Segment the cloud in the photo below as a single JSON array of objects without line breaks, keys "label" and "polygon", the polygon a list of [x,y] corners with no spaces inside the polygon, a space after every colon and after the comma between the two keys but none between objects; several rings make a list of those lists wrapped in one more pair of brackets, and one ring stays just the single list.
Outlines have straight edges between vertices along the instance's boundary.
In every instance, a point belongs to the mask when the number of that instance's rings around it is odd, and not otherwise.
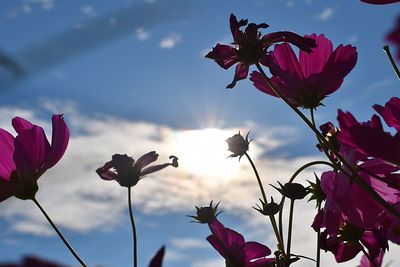
[{"label": "cloud", "polygon": [[96,17],[97,15],[97,14],[94,7],[91,5],[84,5],[86,6],[81,6],[80,8],[80,12],[85,15],[89,17]]},{"label": "cloud", "polygon": [[54,0],[32,0],[31,2],[34,4],[40,5],[42,9],[46,10],[50,10],[54,8]]},{"label": "cloud", "polygon": [[165,49],[169,49],[173,48],[176,44],[180,42],[182,38],[181,37],[181,36],[175,33],[172,33],[160,41],[159,46],[161,48]]},{"label": "cloud", "polygon": [[381,90],[385,88],[391,87],[394,83],[395,81],[392,79],[384,79],[371,84],[367,86],[365,90],[368,92],[374,91],[377,90]]},{"label": "cloud", "polygon": [[221,258],[217,258],[219,259],[203,259],[200,261],[196,261],[192,263],[190,267],[205,267],[203,266],[212,267],[219,267],[224,266],[225,263],[223,259]]},{"label": "cloud", "polygon": [[203,248],[207,248],[210,246],[203,240],[201,240],[192,238],[188,237],[190,238],[174,238],[170,241],[172,246],[179,249],[184,249]]},{"label": "cloud", "polygon": [[331,7],[325,7],[320,14],[316,15],[316,18],[321,21],[326,21],[332,18],[334,14],[334,9]]},{"label": "cloud", "polygon": [[150,35],[151,34],[143,29],[145,28],[138,28],[137,30],[136,28],[135,34],[137,39],[141,41],[144,41],[148,39]]}]

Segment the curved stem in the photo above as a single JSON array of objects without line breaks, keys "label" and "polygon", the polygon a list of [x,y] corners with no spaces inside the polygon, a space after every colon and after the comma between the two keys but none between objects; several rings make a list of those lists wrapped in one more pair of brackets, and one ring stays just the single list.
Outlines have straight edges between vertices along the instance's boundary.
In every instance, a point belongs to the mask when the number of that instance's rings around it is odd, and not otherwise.
[{"label": "curved stem", "polygon": [[335,147],[330,144],[329,143],[307,118],[304,114],[297,109],[291,102],[274,87],[258,62],[256,66],[265,79],[267,84],[275,94],[279,97],[297,114],[316,135],[330,150],[340,161],[343,165],[347,169],[351,172],[351,174],[347,173],[340,165],[339,168],[342,172],[348,176],[351,181],[355,183],[359,186],[387,210],[389,211],[397,217],[400,218],[400,213],[398,212],[388,203],[374,190],[362,179],[352,165],[348,163]]},{"label": "curved stem", "polygon": [[128,187],[128,201],[129,213],[132,227],[133,243],[134,262],[134,267],[137,267],[137,241],[136,228],[133,213],[131,201],[131,187]]},{"label": "curved stem", "polygon": [[400,80],[400,72],[393,58],[388,45],[384,45],[383,48],[383,49],[387,56],[398,79]]},{"label": "curved stem", "polygon": [[81,266],[86,267],[88,267],[73,249],[53,222],[48,215],[44,209],[36,199],[37,198],[33,198],[32,200],[37,206],[40,210],[54,230],[58,235],[63,242],[64,242],[65,246],[69,249],[71,253],[81,265]]},{"label": "curved stem", "polygon": [[[260,189],[263,199],[263,200],[266,204],[268,203],[264,189],[259,175],[256,167],[252,160],[248,154],[249,153],[245,153],[245,155],[251,165],[254,172]],[[283,254],[285,254],[283,244],[282,238],[279,233],[276,222],[275,218],[272,214],[271,216],[269,216],[271,223],[272,226],[276,237]]]},{"label": "curved stem", "polygon": [[336,166],[331,163],[326,161],[312,161],[300,167],[292,176],[289,181],[289,183],[292,183],[297,176],[298,175],[304,170],[309,167],[313,166],[314,165],[327,165],[333,168]]}]

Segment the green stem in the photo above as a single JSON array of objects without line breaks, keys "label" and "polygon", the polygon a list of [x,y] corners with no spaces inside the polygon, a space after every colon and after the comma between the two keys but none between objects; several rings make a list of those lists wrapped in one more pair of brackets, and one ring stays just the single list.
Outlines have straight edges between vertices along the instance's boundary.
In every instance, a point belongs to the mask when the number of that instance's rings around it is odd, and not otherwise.
[{"label": "green stem", "polygon": [[294,199],[291,199],[290,205],[289,222],[288,231],[287,246],[287,250],[288,262],[290,259],[291,242],[292,236],[292,227],[293,221],[294,203]]},{"label": "green stem", "polygon": [[134,263],[134,267],[137,267],[137,239],[136,228],[133,213],[131,201],[131,187],[128,187],[128,201],[129,213],[132,227],[133,243]]},{"label": "green stem", "polygon": [[[266,204],[268,203],[264,189],[259,175],[256,167],[248,153],[245,153],[245,155],[251,165],[254,172],[260,189],[263,199],[263,200]],[[281,247],[282,253],[285,254],[284,251],[283,243],[282,238],[279,234],[279,232],[276,223],[275,217],[272,215],[270,216],[269,216],[274,232],[280,247]]]},{"label": "green stem", "polygon": [[71,253],[81,265],[81,266],[86,267],[88,267],[73,249],[53,222],[48,215],[44,209],[36,199],[37,198],[33,198],[32,200],[37,206],[45,217],[54,230],[58,235],[63,242],[64,242],[65,246],[69,249]]},{"label": "green stem", "polygon": [[387,56],[398,79],[400,80],[400,72],[395,62],[391,53],[388,45],[384,45],[383,48],[383,49]]},{"label": "green stem", "polygon": [[400,214],[376,192],[359,176],[357,172],[352,165],[348,163],[336,149],[335,147],[330,144],[314,126],[303,113],[298,110],[291,102],[274,87],[258,62],[256,66],[265,79],[267,84],[275,94],[279,97],[297,114],[316,135],[330,150],[342,163],[352,174],[348,174],[340,165],[339,169],[348,176],[351,181],[355,183],[359,186],[372,197],[380,204],[386,209],[396,216],[400,218]]}]

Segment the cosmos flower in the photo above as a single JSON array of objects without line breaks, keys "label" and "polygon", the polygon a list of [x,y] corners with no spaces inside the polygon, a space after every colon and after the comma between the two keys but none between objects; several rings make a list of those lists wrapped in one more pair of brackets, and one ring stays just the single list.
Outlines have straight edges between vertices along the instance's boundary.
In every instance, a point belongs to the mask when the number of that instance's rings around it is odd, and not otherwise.
[{"label": "cosmos flower", "polygon": [[[354,67],[357,61],[357,55],[356,48],[349,45],[339,45],[333,52],[332,42],[323,35],[313,34],[305,37],[316,40],[317,46],[309,53],[300,50],[298,59],[290,45],[286,43],[275,46],[274,50],[265,59],[272,75],[271,82],[293,105],[311,109],[319,106],[324,98],[339,89],[345,77]],[[265,78],[260,72],[254,71],[251,75],[250,79],[256,88],[265,93],[273,96],[277,96],[273,90],[269,87]]]},{"label": "cosmos flower", "polygon": [[239,156],[239,161],[242,156],[246,154],[247,150],[249,149],[249,145],[252,140],[249,140],[248,137],[250,132],[248,132],[245,138],[241,135],[239,130],[239,133],[234,135],[231,137],[229,137],[226,141],[228,145],[228,150],[233,153],[228,157],[235,157]]},{"label": "cosmos flower", "polygon": [[[394,44],[397,48],[397,60],[399,60],[400,62],[400,17],[397,18],[397,23],[394,29],[386,36],[386,40]],[[399,0],[395,2],[399,2],[400,0]]]},{"label": "cosmos flower", "polygon": [[163,259],[165,252],[165,246],[162,246],[157,252],[151,260],[149,264],[149,267],[161,267],[162,265]]},{"label": "cosmos flower", "polygon": [[227,228],[215,218],[209,225],[213,235],[208,236],[207,239],[211,245],[215,248],[226,261],[228,266],[241,267],[265,267],[274,262],[275,258],[265,258],[272,253],[268,247],[256,242],[245,242],[244,237],[239,233],[231,229]]},{"label": "cosmos flower", "polygon": [[39,126],[35,125],[24,119],[16,116],[11,122],[17,134],[16,138],[4,129],[0,129],[0,202],[14,195],[21,199],[33,199],[38,189],[37,181],[44,172],[55,165],[62,157],[67,147],[69,139],[69,130],[63,119],[63,115],[52,115],[52,138],[51,145],[48,141],[43,129]]},{"label": "cosmos flower", "polygon": [[[217,44],[212,51],[207,54],[206,57],[214,60],[220,66],[225,69],[227,69],[237,63],[233,81],[226,88],[233,88],[238,80],[246,79],[249,70],[249,66],[261,62],[267,53],[267,49],[274,44],[281,42],[288,42],[297,46],[301,49],[310,52],[312,47],[315,47],[315,41],[306,37],[302,37],[292,32],[285,31],[275,32],[262,36],[258,29],[264,29],[270,26],[265,23],[258,24],[252,23],[248,24],[247,19],[241,19],[239,22],[234,14],[230,14],[230,27],[233,38],[233,46],[229,45]],[[245,32],[239,28],[246,26]]]},{"label": "cosmos flower", "polygon": [[174,156],[169,157],[172,161],[171,163],[167,163],[145,167],[153,162],[157,160],[159,155],[155,151],[151,151],[137,159],[136,162],[130,157],[125,154],[114,154],[111,161],[107,162],[101,167],[96,170],[97,174],[104,180],[114,180],[118,182],[121,186],[126,187],[130,187],[136,185],[141,178],[146,175],[152,173],[156,172],[169,166],[178,167],[178,158]]},{"label": "cosmos flower", "polygon": [[359,0],[362,2],[372,4],[380,5],[385,4],[389,4],[393,3],[400,2],[400,0]]},{"label": "cosmos flower", "polygon": [[34,256],[25,256],[21,262],[19,263],[0,263],[0,267],[65,267],[67,266],[63,265],[36,257]]}]

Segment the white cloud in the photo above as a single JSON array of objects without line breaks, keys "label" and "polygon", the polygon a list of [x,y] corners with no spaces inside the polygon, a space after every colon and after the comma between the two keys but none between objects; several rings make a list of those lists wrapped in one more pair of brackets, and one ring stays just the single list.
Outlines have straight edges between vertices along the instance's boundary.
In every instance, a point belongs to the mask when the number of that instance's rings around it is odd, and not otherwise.
[{"label": "white cloud", "polygon": [[176,44],[180,42],[182,38],[181,37],[181,36],[175,33],[172,33],[160,41],[159,46],[160,48],[169,49],[173,48]]},{"label": "white cloud", "polygon": [[365,90],[368,92],[374,91],[377,90],[381,90],[385,88],[387,88],[393,85],[395,81],[394,79],[384,79],[371,84],[368,86],[367,86]]},{"label": "white cloud", "polygon": [[151,34],[143,29],[145,28],[138,28],[137,30],[136,28],[135,34],[137,39],[141,41],[144,41],[148,39],[150,35]]},{"label": "white cloud", "polygon": [[109,25],[112,27],[114,27],[118,25],[118,19],[116,18],[110,18],[109,21]]},{"label": "white cloud", "polygon": [[42,9],[46,10],[50,10],[54,8],[54,0],[32,0],[32,1],[33,4],[37,4],[41,6]]},{"label": "white cloud", "polygon": [[86,6],[81,6],[80,8],[80,12],[85,15],[89,17],[96,17],[97,15],[97,14],[94,7],[91,5],[84,5]]},{"label": "white cloud", "polygon": [[209,246],[204,240],[196,239],[188,237],[189,238],[175,238],[171,239],[171,243],[175,248],[182,249],[204,248],[210,247]]},{"label": "white cloud", "polygon": [[321,13],[316,16],[317,19],[322,21],[326,21],[332,18],[334,14],[334,9],[331,7],[325,7],[322,11]]},{"label": "white cloud", "polygon": [[358,41],[359,39],[360,38],[356,35],[354,35],[350,37],[349,40],[350,43],[354,43]]},{"label": "white cloud", "polygon": [[23,12],[27,14],[31,13],[32,9],[31,9],[30,5],[26,4],[23,4],[21,8]]},{"label": "white cloud", "polygon": [[220,267],[225,265],[225,263],[223,259],[221,258],[217,258],[219,259],[203,259],[200,261],[196,261],[191,264],[191,267]]}]

